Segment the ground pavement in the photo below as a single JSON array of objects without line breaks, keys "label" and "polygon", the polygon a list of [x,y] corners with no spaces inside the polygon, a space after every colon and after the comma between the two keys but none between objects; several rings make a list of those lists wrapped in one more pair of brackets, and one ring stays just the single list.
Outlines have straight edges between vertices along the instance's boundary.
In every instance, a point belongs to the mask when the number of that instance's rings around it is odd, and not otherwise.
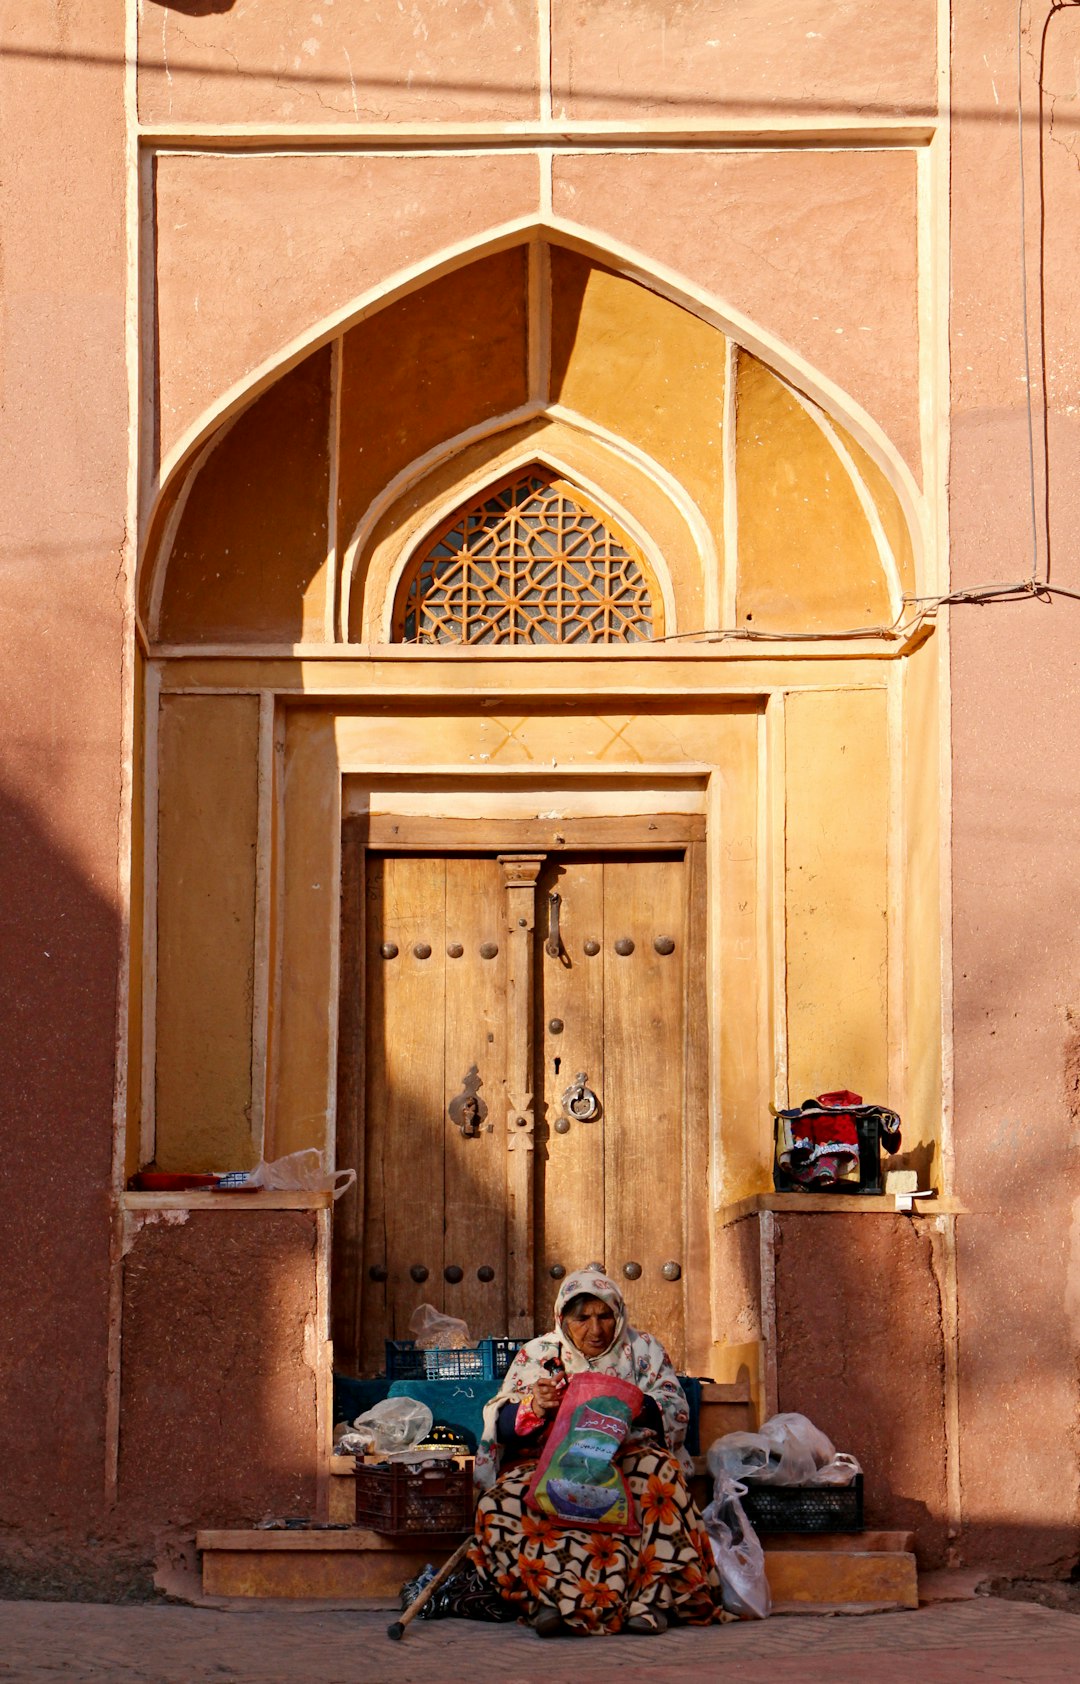
[{"label": "ground pavement", "polygon": [[37,1602],[0,1602],[0,1680],[5,1684],[78,1684],[82,1679],[130,1684],[473,1684],[597,1684],[616,1677],[646,1679],[653,1684],[878,1684],[1053,1684],[1080,1679],[1080,1620],[1075,1615],[1030,1604],[981,1598],[926,1607],[914,1612],[856,1616],[798,1616],[703,1630],[678,1629],[661,1637],[539,1641],[527,1628],[486,1626],[454,1621],[415,1624],[399,1645],[386,1640],[387,1614],[262,1606],[231,1610],[157,1605],[115,1606]]}]

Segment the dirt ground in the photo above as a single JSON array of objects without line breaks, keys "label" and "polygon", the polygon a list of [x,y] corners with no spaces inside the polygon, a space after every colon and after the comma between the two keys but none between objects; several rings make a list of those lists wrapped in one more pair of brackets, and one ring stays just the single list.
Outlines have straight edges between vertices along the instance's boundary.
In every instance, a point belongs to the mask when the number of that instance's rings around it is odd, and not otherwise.
[{"label": "dirt ground", "polygon": [[540,1641],[524,1627],[493,1627],[453,1621],[417,1624],[398,1645],[386,1639],[387,1613],[284,1607],[279,1604],[234,1609],[29,1602],[0,1602],[0,1680],[23,1684],[108,1680],[113,1684],[308,1684],[545,1684],[587,1684],[620,1676],[648,1678],[651,1684],[726,1684],[965,1684],[1055,1684],[1080,1677],[1080,1626],[1075,1615],[1029,1603],[982,1597],[921,1608],[916,1612],[853,1616],[784,1616],[766,1622],[670,1632],[662,1637]]}]

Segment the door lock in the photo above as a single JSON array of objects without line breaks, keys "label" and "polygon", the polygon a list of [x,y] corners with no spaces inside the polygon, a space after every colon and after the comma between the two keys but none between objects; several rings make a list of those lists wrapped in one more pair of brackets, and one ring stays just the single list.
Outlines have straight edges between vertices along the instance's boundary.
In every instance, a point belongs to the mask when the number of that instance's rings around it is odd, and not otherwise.
[{"label": "door lock", "polygon": [[563,1093],[563,1103],[566,1112],[571,1119],[582,1122],[593,1122],[599,1117],[601,1110],[600,1102],[594,1091],[586,1085],[588,1072],[582,1071],[577,1073],[573,1084]]}]

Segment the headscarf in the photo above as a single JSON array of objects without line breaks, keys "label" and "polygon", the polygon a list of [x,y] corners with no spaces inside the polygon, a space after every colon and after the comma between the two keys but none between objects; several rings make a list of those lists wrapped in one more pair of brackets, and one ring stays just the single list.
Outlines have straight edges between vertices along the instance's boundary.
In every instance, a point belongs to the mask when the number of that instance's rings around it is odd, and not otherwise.
[{"label": "headscarf", "polygon": [[[557,1293],[554,1330],[527,1342],[514,1359],[498,1391],[485,1407],[483,1433],[475,1460],[474,1477],[479,1488],[488,1489],[498,1476],[501,1447],[497,1435],[497,1418],[505,1402],[520,1402],[531,1395],[537,1380],[552,1377],[544,1363],[555,1359],[568,1376],[588,1372],[616,1376],[634,1384],[660,1408],[667,1447],[688,1473],[693,1467],[683,1448],[689,1417],[687,1401],[662,1343],[652,1335],[635,1330],[628,1322],[624,1300],[616,1284],[597,1270],[586,1268],[567,1277]],[[582,1295],[603,1300],[615,1313],[616,1325],[612,1342],[602,1354],[590,1360],[576,1347],[563,1321],[569,1302]]]}]

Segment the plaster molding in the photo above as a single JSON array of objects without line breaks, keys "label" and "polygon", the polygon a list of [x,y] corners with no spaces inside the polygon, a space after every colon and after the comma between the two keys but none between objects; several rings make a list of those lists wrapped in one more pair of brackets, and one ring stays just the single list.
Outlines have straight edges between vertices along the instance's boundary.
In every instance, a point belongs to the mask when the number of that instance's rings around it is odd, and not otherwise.
[{"label": "plaster molding", "polygon": [[[642,553],[661,591],[666,635],[677,635],[678,627],[674,588],[669,569],[658,545],[635,514],[615,498],[564,451],[542,440],[526,438],[488,460],[450,487],[438,499],[395,528],[395,562],[374,585],[376,600],[364,610],[365,633],[374,634],[373,641],[389,644],[392,640],[393,611],[401,579],[418,546],[422,546],[455,511],[488,484],[535,462],[567,478],[598,503],[625,532]],[[349,579],[363,544],[363,532],[359,530],[355,544],[349,544]],[[571,427],[570,412],[559,414],[550,406],[545,413]],[[401,498],[422,479],[422,475],[410,478],[397,495]],[[369,537],[374,528],[365,516],[364,527]],[[342,637],[347,638],[348,620],[343,620]],[[590,429],[578,423],[578,430],[589,433]],[[384,514],[393,502],[387,502],[380,513]],[[614,448],[609,439],[598,439]],[[643,472],[641,462],[632,463]]]},{"label": "plaster molding", "polygon": [[250,153],[374,151],[402,154],[426,151],[530,150],[545,145],[562,151],[687,149],[692,147],[754,150],[918,148],[932,144],[942,120],[941,114],[867,118],[839,115],[828,118],[779,115],[775,112],[760,118],[731,119],[725,123],[675,118],[628,120],[553,118],[500,123],[346,123],[309,124],[239,123],[147,123],[140,126],[139,141],[144,151],[237,152]]},{"label": "plaster molding", "polygon": [[912,473],[882,427],[834,381],[808,362],[798,351],[721,298],[629,246],[567,219],[551,216],[517,218],[433,252],[426,258],[397,272],[301,333],[224,393],[183,434],[162,462],[144,529],[141,566],[154,565],[154,552],[166,553],[158,532],[158,514],[166,491],[223,423],[235,417],[269,386],[308,355],[391,303],[475,260],[533,240],[562,246],[620,273],[702,319],[747,349],[843,425],[878,465],[897,494],[912,535],[919,589],[928,504]]}]

